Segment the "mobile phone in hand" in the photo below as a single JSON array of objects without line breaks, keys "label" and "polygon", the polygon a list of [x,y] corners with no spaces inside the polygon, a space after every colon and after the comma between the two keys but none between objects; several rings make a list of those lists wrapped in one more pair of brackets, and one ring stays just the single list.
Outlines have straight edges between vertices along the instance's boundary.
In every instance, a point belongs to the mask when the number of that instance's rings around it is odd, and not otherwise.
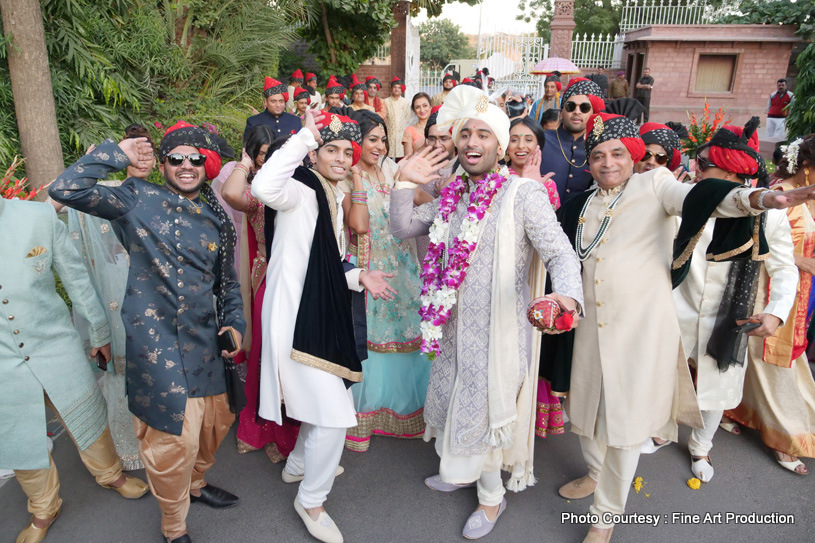
[{"label": "mobile phone in hand", "polygon": [[229,353],[236,351],[238,349],[237,340],[235,333],[233,328],[229,327],[228,329],[223,331],[218,334],[217,342],[218,348]]},{"label": "mobile phone in hand", "polygon": [[763,324],[759,322],[758,323],[754,322],[746,322],[733,329],[739,333],[746,333],[758,328]]},{"label": "mobile phone in hand", "polygon": [[100,350],[96,355],[97,366],[100,370],[105,371],[107,371],[108,362],[106,361],[104,356]]}]

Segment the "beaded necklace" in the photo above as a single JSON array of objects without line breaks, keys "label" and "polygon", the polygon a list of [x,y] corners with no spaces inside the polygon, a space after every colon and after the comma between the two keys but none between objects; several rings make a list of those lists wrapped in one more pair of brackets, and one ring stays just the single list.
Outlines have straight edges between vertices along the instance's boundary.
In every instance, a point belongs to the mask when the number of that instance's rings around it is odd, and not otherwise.
[{"label": "beaded necklace", "polygon": [[578,220],[578,224],[576,232],[576,249],[577,255],[580,261],[585,261],[600,242],[610,226],[613,216],[613,212],[624,191],[621,190],[606,209],[603,219],[597,233],[591,243],[586,247],[583,246],[583,229],[585,221],[585,215],[588,208],[597,191],[593,192],[587,199],[582,208]]}]

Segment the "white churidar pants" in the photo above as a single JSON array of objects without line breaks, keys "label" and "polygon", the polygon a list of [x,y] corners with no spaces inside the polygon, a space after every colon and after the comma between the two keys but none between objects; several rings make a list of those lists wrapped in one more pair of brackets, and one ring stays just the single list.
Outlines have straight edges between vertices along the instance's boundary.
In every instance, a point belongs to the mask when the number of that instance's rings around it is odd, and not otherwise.
[{"label": "white churidar pants", "polygon": [[701,412],[704,425],[704,429],[693,428],[688,443],[688,448],[691,455],[696,456],[707,456],[712,448],[712,442],[714,435],[718,428],[724,412],[723,410],[702,410]]},{"label": "white churidar pants", "polygon": [[302,506],[308,509],[322,506],[332,488],[344,446],[347,429],[322,427],[303,422],[294,448],[290,454],[284,469],[291,475],[305,475],[299,487],[297,499]]}]

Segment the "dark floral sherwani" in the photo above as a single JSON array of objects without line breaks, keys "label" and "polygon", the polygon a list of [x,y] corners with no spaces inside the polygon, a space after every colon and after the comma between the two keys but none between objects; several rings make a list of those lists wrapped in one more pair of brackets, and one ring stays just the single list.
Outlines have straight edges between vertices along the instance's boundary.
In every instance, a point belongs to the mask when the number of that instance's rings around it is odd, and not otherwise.
[{"label": "dark floral sherwani", "polygon": [[226,290],[225,326],[232,326],[243,334],[245,328],[240,292],[233,266],[222,271],[218,259],[220,221],[208,205],[198,198],[192,201],[161,186],[131,176],[119,187],[101,186],[96,182],[127,166],[130,160],[113,140],[107,140],[66,170],[48,190],[53,199],[83,212],[110,220],[130,257],[128,283],[121,313],[126,332],[126,384],[130,411],[153,428],[176,435],[181,434],[187,397],[206,397],[226,393],[224,364],[217,346],[217,326],[214,299],[220,288]]}]

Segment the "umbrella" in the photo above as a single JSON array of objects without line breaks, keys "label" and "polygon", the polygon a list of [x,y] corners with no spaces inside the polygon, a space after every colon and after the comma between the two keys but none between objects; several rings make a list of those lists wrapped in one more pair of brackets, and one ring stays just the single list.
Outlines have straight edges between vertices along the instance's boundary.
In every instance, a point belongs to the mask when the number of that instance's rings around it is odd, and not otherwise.
[{"label": "umbrella", "polygon": [[582,71],[574,64],[567,59],[556,57],[551,57],[537,63],[529,73],[533,75],[541,75],[553,72],[554,71],[558,71],[562,74],[576,74]]}]

